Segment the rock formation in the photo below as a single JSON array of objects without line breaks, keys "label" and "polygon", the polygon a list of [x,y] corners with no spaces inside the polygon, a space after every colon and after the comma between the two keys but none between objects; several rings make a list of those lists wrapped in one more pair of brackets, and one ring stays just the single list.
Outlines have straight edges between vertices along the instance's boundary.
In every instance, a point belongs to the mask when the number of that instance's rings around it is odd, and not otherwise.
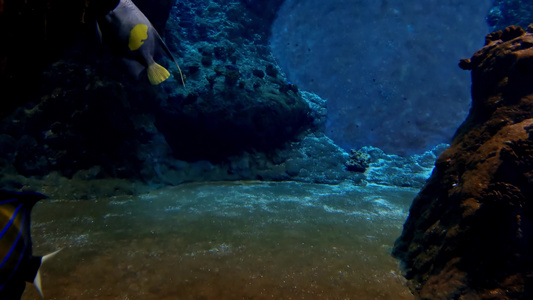
[{"label": "rock formation", "polygon": [[402,235],[395,243],[393,254],[403,262],[410,288],[419,299],[533,299],[533,28],[529,26],[527,34],[519,27],[509,27],[504,30],[489,34],[486,39],[486,45],[469,59],[461,60],[460,67],[472,71],[472,107],[468,117],[455,134],[452,144],[437,160],[433,174],[412,204]]},{"label": "rock formation", "polygon": [[[187,79],[185,89],[177,79],[179,75],[176,68],[171,66],[172,78],[155,87],[129,76],[118,58],[96,38],[94,17],[101,6],[90,6],[102,0],[83,1],[48,0],[46,6],[32,2],[14,1],[0,11],[0,22],[11,27],[37,14],[40,21],[26,24],[10,33],[8,42],[0,45],[2,68],[0,87],[4,87],[0,112],[0,186],[40,190],[45,186],[65,187],[64,179],[89,180],[123,179],[153,186],[203,180],[227,180],[250,179],[280,180],[289,179],[325,182],[337,182],[353,175],[344,170],[345,152],[323,135],[326,113],[326,102],[315,95],[302,91],[288,81],[277,65],[268,45],[269,26],[281,1],[274,1],[262,4],[251,1],[231,2],[221,0],[209,1],[179,1],[173,6],[169,0],[154,1],[138,0],[133,1],[153,20],[169,22],[154,22],[181,66]],[[46,56],[31,57],[37,63],[21,65],[26,69],[22,73],[15,67],[18,60],[23,61],[29,54],[16,43],[18,37],[31,32],[45,49]],[[264,9],[263,22],[258,26],[257,13]],[[109,195],[123,188],[110,186],[109,192],[99,194]],[[94,197],[99,193],[88,192],[83,197]],[[24,72],[33,74],[36,78],[24,76]],[[28,179],[45,180],[36,183]]]}]

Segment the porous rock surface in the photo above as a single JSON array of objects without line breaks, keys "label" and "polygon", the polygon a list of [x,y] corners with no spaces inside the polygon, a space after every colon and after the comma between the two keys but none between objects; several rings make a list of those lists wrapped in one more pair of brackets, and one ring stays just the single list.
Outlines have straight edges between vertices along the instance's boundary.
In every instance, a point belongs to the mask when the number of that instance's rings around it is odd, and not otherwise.
[{"label": "porous rock surface", "polygon": [[410,287],[418,299],[533,299],[533,69],[533,28],[529,27],[527,33],[518,27],[509,27],[502,31],[487,35],[486,45],[469,59],[461,60],[460,67],[472,71],[472,107],[468,117],[458,130],[450,147],[438,158],[432,176],[413,202],[402,235],[395,243],[393,254],[403,262]]},{"label": "porous rock surface", "polygon": [[[38,57],[39,63],[31,66],[31,70],[39,79],[31,80],[15,74],[10,66],[18,57],[17,43],[2,44],[2,60],[8,62],[7,68],[2,68],[2,79],[11,78],[13,89],[35,91],[31,93],[12,93],[3,95],[10,108],[1,109],[0,130],[0,187],[39,190],[52,196],[67,189],[65,179],[77,181],[106,181],[109,186],[104,189],[87,189],[79,198],[90,198],[118,193],[136,193],[137,188],[128,188],[133,181],[153,186],[194,181],[251,179],[337,182],[353,175],[344,170],[345,153],[323,134],[326,114],[326,102],[315,95],[301,91],[289,82],[277,65],[268,45],[270,24],[281,1],[263,3],[248,1],[178,1],[174,5],[169,1],[134,1],[152,19],[183,70],[186,87],[182,86],[177,68],[169,61],[161,60],[174,76],[158,86],[149,86],[145,74],[138,80],[128,75],[119,58],[113,56],[109,48],[99,43],[95,36],[94,16],[90,16],[90,8],[97,0],[86,2],[81,0],[62,6],[59,0],[51,0],[48,7],[31,2],[18,7],[10,6],[0,12],[1,23],[12,26],[36,14],[44,21],[29,24],[15,33],[46,31],[42,38],[42,46],[55,45],[46,59]],[[54,43],[65,31],[70,33],[64,43]],[[72,190],[76,190],[79,184],[72,184]],[[169,22],[160,22],[169,16]]]}]

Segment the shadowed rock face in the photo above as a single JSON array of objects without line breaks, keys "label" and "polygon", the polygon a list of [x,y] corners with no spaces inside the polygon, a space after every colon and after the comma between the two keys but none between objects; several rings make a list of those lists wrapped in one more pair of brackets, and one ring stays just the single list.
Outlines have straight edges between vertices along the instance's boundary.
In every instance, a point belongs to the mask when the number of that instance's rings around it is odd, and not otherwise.
[{"label": "shadowed rock face", "polygon": [[440,143],[450,143],[454,132],[468,114],[470,99],[467,73],[456,68],[457,58],[469,56],[483,44],[483,36],[489,32],[484,20],[491,0],[461,1],[438,1],[364,0],[355,1],[335,0],[288,0],[281,6],[273,25],[271,43],[273,51],[289,80],[304,90],[311,91],[328,100],[328,120],[325,133],[343,149],[357,148],[368,146],[378,147],[387,153],[404,156],[422,153]]},{"label": "shadowed rock face", "polygon": [[[103,180],[117,178],[160,184],[177,184],[187,181],[253,179],[283,180],[297,177],[308,181],[331,182],[352,176],[344,170],[344,152],[322,134],[326,119],[326,101],[302,91],[288,81],[277,65],[268,47],[269,26],[252,26],[258,20],[253,16],[265,7],[264,21],[272,20],[277,3],[228,2],[223,0],[178,1],[174,7],[168,0],[154,1],[134,0],[150,19],[164,20],[169,16],[165,31],[160,31],[167,45],[179,62],[187,79],[185,88],[175,79],[181,77],[176,67],[156,58],[175,75],[159,86],[150,86],[144,73],[137,79],[123,66],[121,57],[113,54],[112,47],[96,38],[95,20],[117,4],[109,0],[73,1],[74,8],[60,5],[64,0],[50,0],[50,9],[41,8],[38,12],[44,16],[52,15],[44,23],[27,25],[29,31],[44,31],[43,24],[52,24],[67,13],[77,17],[65,21],[75,37],[51,50],[57,58],[31,69],[42,78],[30,83],[25,89],[37,86],[33,96],[4,93],[6,100],[0,102],[0,184],[19,189],[29,176],[44,180],[58,176],[75,180]],[[56,27],[46,30],[46,45],[63,32]],[[2,56],[9,43],[0,45],[0,60],[11,63],[17,55]],[[0,78],[11,77],[20,84],[24,78],[9,75],[11,68],[2,69]],[[15,16],[19,10],[12,7],[0,17]],[[2,109],[3,102],[12,103],[12,110]],[[0,80],[0,87],[10,83]],[[317,157],[326,158],[317,163]]]},{"label": "shadowed rock face", "polygon": [[458,299],[461,295],[467,299],[533,299],[533,51],[533,28],[528,28],[527,34],[519,27],[510,27],[487,36],[485,46],[470,59],[461,60],[460,67],[472,71],[472,108],[468,117],[456,133],[452,144],[438,159],[433,174],[423,189],[414,200],[402,234],[395,244],[393,255],[403,261],[411,289],[421,299]]}]

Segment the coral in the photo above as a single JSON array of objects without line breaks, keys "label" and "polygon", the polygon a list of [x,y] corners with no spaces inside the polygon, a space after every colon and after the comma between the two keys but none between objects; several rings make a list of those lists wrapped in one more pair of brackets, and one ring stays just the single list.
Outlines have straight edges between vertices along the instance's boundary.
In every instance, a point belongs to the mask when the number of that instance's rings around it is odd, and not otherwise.
[{"label": "coral", "polygon": [[[426,151],[422,154],[416,154],[411,156],[403,157],[397,155],[384,153],[381,149],[369,146],[363,147],[354,153],[363,159],[365,168],[364,173],[364,181],[368,183],[390,186],[398,186],[405,187],[422,188],[431,174],[436,159],[444,150],[449,145],[445,144],[439,144],[434,149]],[[356,161],[357,165],[362,163],[360,161]]]},{"label": "coral", "polygon": [[[159,111],[155,124],[159,131],[164,135],[176,158],[190,161],[201,160],[219,161],[230,155],[237,155],[245,151],[269,151],[281,146],[287,141],[313,127],[309,105],[303,99],[296,86],[289,84],[274,64],[275,60],[268,49],[267,31],[259,31],[257,27],[248,26],[252,20],[246,5],[221,1],[180,1],[171,12],[166,34],[167,43],[172,50],[181,54],[187,70],[189,65],[195,66],[195,73],[188,82],[188,91],[178,90],[169,85],[166,86],[169,98]],[[195,103],[185,101],[188,92],[195,93]]]},{"label": "coral", "polygon": [[351,149],[349,159],[346,163],[346,167],[348,171],[357,172],[365,172],[366,170],[370,165],[370,155],[364,151]]}]

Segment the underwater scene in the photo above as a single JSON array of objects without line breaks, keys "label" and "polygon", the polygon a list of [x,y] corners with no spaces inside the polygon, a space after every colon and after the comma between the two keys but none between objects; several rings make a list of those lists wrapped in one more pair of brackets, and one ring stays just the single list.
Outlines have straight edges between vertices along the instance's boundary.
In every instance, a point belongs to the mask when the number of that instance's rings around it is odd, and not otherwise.
[{"label": "underwater scene", "polygon": [[[397,262],[390,254],[394,239],[399,235],[411,201],[417,192],[411,188],[383,188],[379,186],[356,187],[347,184],[327,185],[289,182],[232,182],[184,184],[136,196],[120,196],[92,201],[65,200],[45,201],[33,209],[34,253],[49,253],[58,247],[63,249],[43,269],[43,291],[47,299],[314,299],[413,299],[403,279]],[[40,299],[37,292],[28,288],[23,299]]]},{"label": "underwater scene", "polygon": [[484,299],[533,299],[533,23],[533,0],[416,1],[384,0],[0,0],[0,293],[0,299]]}]

